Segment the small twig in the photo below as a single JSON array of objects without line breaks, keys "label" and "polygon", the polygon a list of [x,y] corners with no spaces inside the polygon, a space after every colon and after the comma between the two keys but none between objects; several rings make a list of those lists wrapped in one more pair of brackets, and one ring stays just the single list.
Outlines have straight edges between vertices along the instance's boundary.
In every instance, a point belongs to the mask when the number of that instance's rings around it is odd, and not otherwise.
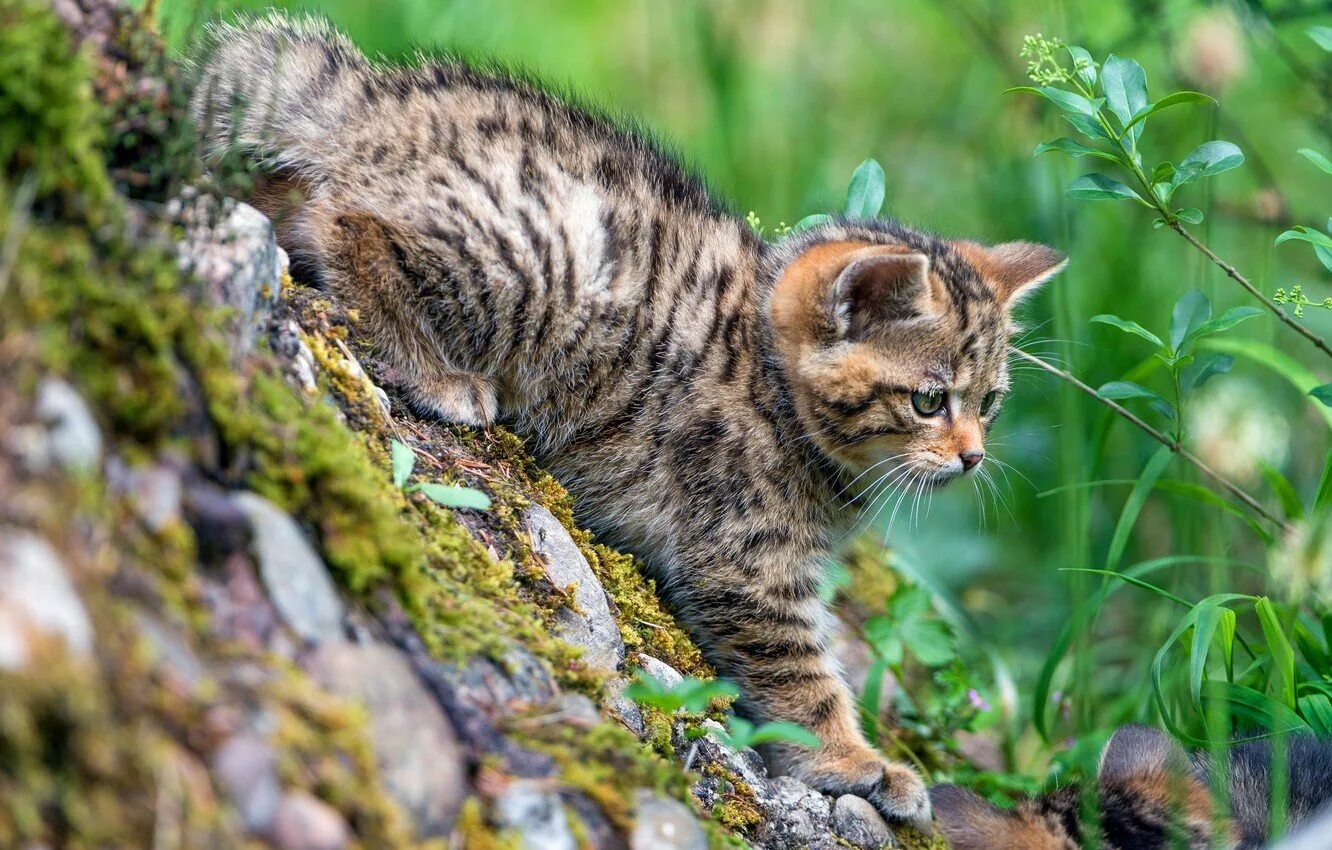
[{"label": "small twig", "polygon": [[1176,219],[1172,218],[1169,223],[1170,227],[1245,289],[1251,295],[1260,302],[1280,320],[1312,343],[1331,358],[1332,350],[1324,339],[1311,331],[1290,316],[1260,291],[1243,275],[1231,265],[1216,254],[1190,232]]},{"label": "small twig", "polygon": [[1010,348],[1013,353],[1043,370],[1062,379],[1096,400],[1133,424],[1166,447],[1173,453],[1193,466],[1256,513],[1285,532],[1291,531],[1290,525],[1264,508],[1253,496],[1216,471],[1174,439],[1152,426],[1116,402],[1100,395],[1094,389],[1066,371],[1050,364],[1042,359],[1016,348]]}]

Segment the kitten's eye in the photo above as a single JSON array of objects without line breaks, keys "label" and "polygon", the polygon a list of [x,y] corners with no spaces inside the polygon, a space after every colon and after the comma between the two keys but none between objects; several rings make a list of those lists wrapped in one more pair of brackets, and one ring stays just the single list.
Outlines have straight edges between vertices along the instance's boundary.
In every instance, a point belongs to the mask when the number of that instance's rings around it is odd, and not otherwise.
[{"label": "kitten's eye", "polygon": [[980,410],[980,414],[983,416],[988,414],[993,407],[997,399],[997,391],[989,391],[984,397],[981,403]]},{"label": "kitten's eye", "polygon": [[938,414],[943,408],[945,400],[945,392],[938,390],[931,391],[917,391],[912,393],[911,398],[913,406],[920,415],[928,417]]}]

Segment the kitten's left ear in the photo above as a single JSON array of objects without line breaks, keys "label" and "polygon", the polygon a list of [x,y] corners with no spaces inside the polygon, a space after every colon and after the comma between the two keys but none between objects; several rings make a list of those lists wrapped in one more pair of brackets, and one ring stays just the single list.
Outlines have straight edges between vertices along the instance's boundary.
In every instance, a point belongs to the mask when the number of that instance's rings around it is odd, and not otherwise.
[{"label": "kitten's left ear", "polygon": [[992,246],[985,246],[972,242],[956,242],[954,247],[975,269],[994,292],[999,303],[1010,309],[1065,267],[1068,259],[1065,254],[1047,246],[1031,242],[1015,241]]}]

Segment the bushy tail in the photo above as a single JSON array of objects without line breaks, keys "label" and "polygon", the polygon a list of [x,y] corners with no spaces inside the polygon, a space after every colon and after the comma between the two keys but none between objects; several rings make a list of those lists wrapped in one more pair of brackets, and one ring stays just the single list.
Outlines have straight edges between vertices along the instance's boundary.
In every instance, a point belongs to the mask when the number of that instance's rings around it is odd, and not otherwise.
[{"label": "bushy tail", "polygon": [[337,137],[346,125],[348,103],[373,69],[353,44],[327,22],[313,17],[289,18],[276,12],[231,23],[212,23],[191,61],[197,80],[190,107],[208,156],[217,158],[236,150],[260,160],[266,167],[310,174],[323,170],[340,148]]}]

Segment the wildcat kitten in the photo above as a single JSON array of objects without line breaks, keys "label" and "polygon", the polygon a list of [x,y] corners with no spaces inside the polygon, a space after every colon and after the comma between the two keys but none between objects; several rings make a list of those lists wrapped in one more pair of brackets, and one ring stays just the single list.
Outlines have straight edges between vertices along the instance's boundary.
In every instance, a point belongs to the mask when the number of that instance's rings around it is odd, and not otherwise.
[{"label": "wildcat kitten", "polygon": [[[1266,845],[1270,818],[1271,749],[1265,740],[1233,744],[1220,765],[1204,752],[1188,756],[1163,731],[1143,726],[1126,726],[1117,731],[1105,747],[1098,772],[1096,802],[1099,824],[1091,826],[1082,820],[1082,789],[1076,783],[1004,811],[969,790],[949,785],[935,786],[930,792],[940,829],[955,850],[990,850],[997,847],[1018,850],[1077,850],[1083,846],[1120,850],[1160,850],[1181,846],[1197,850],[1216,847],[1255,850]],[[1288,741],[1288,826],[1293,832],[1332,803],[1332,744],[1305,736]],[[1215,820],[1210,786],[1227,788],[1231,818]]]},{"label": "wildcat kitten", "polygon": [[480,426],[508,422],[575,496],[579,520],[608,542],[638,555],[719,671],[743,687],[741,709],[754,717],[794,721],[817,733],[821,747],[784,746],[769,754],[774,766],[828,793],[864,795],[889,819],[922,822],[930,816],[926,789],[911,768],[886,760],[862,738],[853,700],[828,654],[819,565],[854,477],[936,488],[982,462],[984,434],[1008,385],[1006,349],[1013,303],[1064,266],[1063,255],[1039,245],[952,243],[889,221],[836,222],[768,246],[647,139],[554,98],[526,81],[447,60],[397,68],[377,67],[323,22],[273,17],[213,28],[192,109],[212,154],[241,149],[273,175],[255,202],[280,221],[279,239],[294,259],[350,305],[386,356],[406,374],[415,402],[445,419]]}]

